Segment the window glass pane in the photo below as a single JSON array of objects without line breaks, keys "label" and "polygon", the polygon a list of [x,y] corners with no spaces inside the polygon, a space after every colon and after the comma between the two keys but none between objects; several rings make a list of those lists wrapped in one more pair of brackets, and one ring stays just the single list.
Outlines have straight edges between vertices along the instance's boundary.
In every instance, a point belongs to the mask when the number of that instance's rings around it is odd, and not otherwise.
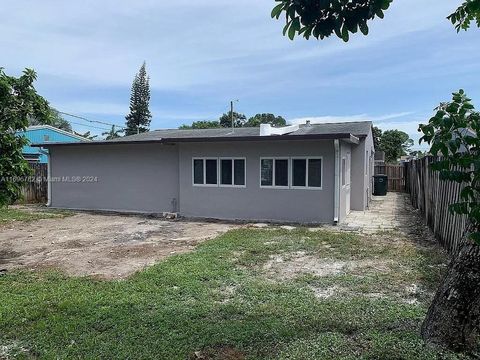
[{"label": "window glass pane", "polygon": [[217,160],[215,159],[208,159],[204,162],[206,163],[206,184],[217,184]]},{"label": "window glass pane", "polygon": [[279,160],[275,160],[275,185],[278,186],[288,186],[288,160],[286,159],[281,159]]},{"label": "window glass pane", "polygon": [[202,184],[204,183],[203,176],[203,160],[201,159],[195,159],[194,162],[193,169],[194,167],[194,184]]},{"label": "window glass pane", "polygon": [[346,183],[346,160],[344,157],[342,160],[342,185],[345,185]]},{"label": "window glass pane", "polygon": [[261,162],[261,185],[264,186],[272,186],[273,184],[273,160],[271,159],[262,159]]},{"label": "window glass pane", "polygon": [[238,160],[234,160],[234,184],[237,185],[245,185],[245,160],[243,159],[236,159]]},{"label": "window glass pane", "polygon": [[293,186],[306,186],[306,159],[293,159],[292,167],[293,175]]},{"label": "window glass pane", "polygon": [[320,159],[309,159],[308,164],[308,186],[311,187],[321,187],[321,179],[322,173],[321,175],[322,160]]},{"label": "window glass pane", "polygon": [[228,159],[222,159],[221,162],[221,184],[226,185],[232,185],[232,160]]}]

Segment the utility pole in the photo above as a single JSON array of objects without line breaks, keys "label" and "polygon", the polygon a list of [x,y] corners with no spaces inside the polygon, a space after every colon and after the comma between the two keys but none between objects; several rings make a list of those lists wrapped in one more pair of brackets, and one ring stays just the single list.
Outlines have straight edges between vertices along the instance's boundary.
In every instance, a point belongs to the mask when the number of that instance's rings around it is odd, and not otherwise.
[{"label": "utility pole", "polygon": [[236,99],[238,100],[234,100],[230,102],[230,116],[231,120],[232,132],[234,132],[234,110],[233,112],[234,108],[234,102],[238,102],[240,100]]},{"label": "utility pole", "polygon": [[234,132],[234,123],[233,108],[233,101],[230,102],[231,107],[230,116],[231,118],[232,132]]}]

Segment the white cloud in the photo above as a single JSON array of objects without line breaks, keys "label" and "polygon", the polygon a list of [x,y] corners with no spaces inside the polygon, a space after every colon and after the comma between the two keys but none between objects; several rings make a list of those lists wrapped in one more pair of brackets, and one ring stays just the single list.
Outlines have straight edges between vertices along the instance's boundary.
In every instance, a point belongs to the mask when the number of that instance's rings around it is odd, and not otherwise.
[{"label": "white cloud", "polygon": [[367,121],[377,122],[382,121],[393,119],[402,118],[410,115],[415,112],[401,112],[399,113],[386,114],[377,116],[370,116],[367,114],[362,114],[343,116],[320,116],[304,117],[289,119],[288,122],[292,124],[300,124],[305,123],[308,119],[312,124],[319,123],[327,123],[344,122]]}]

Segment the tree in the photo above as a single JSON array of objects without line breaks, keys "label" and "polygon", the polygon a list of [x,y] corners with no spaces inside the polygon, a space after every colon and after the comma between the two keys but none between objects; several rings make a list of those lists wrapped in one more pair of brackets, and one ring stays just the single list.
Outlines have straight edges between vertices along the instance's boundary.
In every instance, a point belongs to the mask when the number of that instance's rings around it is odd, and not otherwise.
[{"label": "tree", "polygon": [[23,74],[18,78],[6,75],[2,68],[0,68],[0,206],[5,206],[19,199],[24,182],[24,178],[31,174],[31,170],[24,158],[22,152],[22,148],[29,142],[24,136],[18,136],[17,132],[25,131],[28,126],[30,118],[35,118],[40,120],[47,125],[50,121],[50,108],[47,101],[37,94],[33,84],[36,79],[36,74],[33,70],[29,69],[24,70]]},{"label": "tree", "polygon": [[116,129],[115,125],[112,125],[112,127],[110,131],[102,133],[102,136],[106,136],[105,139],[106,140],[110,140],[115,139],[121,137],[121,135],[120,134],[126,130],[122,129]]},{"label": "tree", "polygon": [[[238,128],[239,127],[243,127],[246,122],[246,117],[244,114],[236,113],[238,112],[233,112],[233,116],[234,126]],[[224,113],[219,119],[219,123],[221,127],[232,127],[231,115],[230,111],[229,113]]]},{"label": "tree", "polygon": [[[285,13],[286,23],[282,33],[288,36],[292,41],[297,34],[307,39],[312,36],[318,39],[324,39],[334,34],[348,43],[350,35],[360,31],[365,35],[369,33],[368,23],[376,17],[383,18],[385,10],[389,8],[393,0],[275,0],[280,3],[274,7],[271,14],[272,18],[278,18]],[[475,20],[480,28],[480,0],[466,0],[448,19],[454,24],[458,31],[462,29],[468,29],[471,21]]]},{"label": "tree", "polygon": [[467,0],[452,14],[448,18],[456,28],[458,33],[461,29],[468,30],[472,21],[476,21],[477,26],[480,27],[480,0]]},{"label": "tree", "polygon": [[149,109],[150,93],[149,78],[146,72],[146,63],[144,62],[139,71],[135,76],[132,86],[130,102],[130,112],[126,117],[126,128],[125,133],[127,136],[148,131],[152,116]]},{"label": "tree", "polygon": [[[62,117],[60,113],[55,109],[51,107],[50,106],[49,112],[50,110],[50,121],[49,125],[53,126],[54,127],[68,132],[72,132],[72,128],[70,123]],[[29,125],[42,125],[44,124],[42,120],[41,119],[33,118],[33,117],[29,119]]]},{"label": "tree", "polygon": [[96,139],[99,136],[97,135],[92,135],[90,131],[88,131],[82,134],[83,133],[79,133],[74,131],[74,134],[85,138],[85,139],[92,140]]},{"label": "tree", "polygon": [[384,14],[383,12],[389,8],[392,0],[359,0],[355,1],[335,0],[275,0],[281,3],[274,7],[271,14],[272,18],[278,18],[285,12],[286,24],[283,30],[283,34],[293,40],[296,34],[301,35],[307,39],[312,36],[318,39],[324,39],[334,34],[348,43],[350,33],[355,33],[359,30],[366,36],[369,31],[367,22],[372,20],[376,17],[383,18]]},{"label": "tree", "polygon": [[279,116],[275,116],[274,114],[268,113],[263,113],[261,114],[257,114],[254,116],[248,119],[248,120],[245,124],[246,127],[259,127],[261,123],[262,124],[269,124],[273,126],[284,126],[286,125],[286,121],[283,117]]},{"label": "tree", "polygon": [[426,341],[456,350],[473,349],[477,344],[480,332],[480,184],[480,113],[475,111],[470,99],[461,90],[454,94],[451,102],[443,103],[437,108],[435,116],[430,119],[428,124],[420,125],[419,129],[423,134],[421,140],[431,145],[430,153],[434,155],[439,154],[443,156],[430,165],[433,171],[438,171],[441,180],[464,184],[458,202],[450,205],[450,211],[457,214],[465,215],[467,219],[466,230],[456,252],[451,259],[446,276],[437,291],[421,330],[423,336]]},{"label": "tree", "polygon": [[217,128],[221,127],[219,121],[196,121],[189,125],[184,124],[179,127],[179,129],[203,129]]},{"label": "tree", "polygon": [[410,148],[413,144],[413,140],[410,139],[408,134],[404,132],[397,130],[388,130],[382,133],[380,140],[380,145],[379,150],[384,151],[385,153],[385,158],[386,162],[396,162],[400,157],[408,154]]},{"label": "tree", "polygon": [[372,130],[373,134],[373,138],[375,149],[380,150],[381,146],[380,144],[380,140],[382,135],[382,130],[379,128],[374,126]]}]

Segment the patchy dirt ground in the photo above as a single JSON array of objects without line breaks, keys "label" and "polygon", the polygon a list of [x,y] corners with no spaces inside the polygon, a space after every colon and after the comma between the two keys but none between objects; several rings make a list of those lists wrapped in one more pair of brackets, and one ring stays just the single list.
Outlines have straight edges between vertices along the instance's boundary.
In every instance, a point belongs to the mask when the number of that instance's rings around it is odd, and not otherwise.
[{"label": "patchy dirt ground", "polygon": [[134,216],[76,213],[71,216],[60,218],[45,219],[29,222],[16,222],[0,225],[0,269],[26,268],[31,269],[52,267],[60,269],[71,275],[89,275],[108,279],[125,277],[170,255],[190,251],[200,242],[217,236],[235,227],[235,225],[209,222],[169,221],[161,219]]}]

